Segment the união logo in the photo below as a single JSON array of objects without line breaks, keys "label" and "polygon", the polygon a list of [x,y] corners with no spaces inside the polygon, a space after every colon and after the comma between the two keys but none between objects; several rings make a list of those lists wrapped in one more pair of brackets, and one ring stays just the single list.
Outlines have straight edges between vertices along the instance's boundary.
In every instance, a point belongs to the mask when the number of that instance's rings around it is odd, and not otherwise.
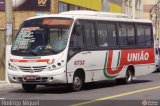
[{"label": "uni\u00e3o logo", "polygon": [[[111,50],[106,53],[106,57],[105,61],[104,70],[103,71],[106,78],[111,78],[111,79],[116,77],[122,69],[121,64],[122,66],[121,61],[121,51],[114,51],[113,53],[113,50]],[[117,60],[115,64],[115,62],[113,63],[113,59],[116,59]],[[113,64],[114,64],[113,68],[112,65]],[[114,53],[115,52],[117,53]]]},{"label": "uni\u00e3o logo", "polygon": [[147,61],[149,58],[149,53],[148,52],[144,53],[144,51],[139,52],[141,53],[132,53],[128,54],[128,60],[127,58],[128,62],[130,62],[133,61],[131,62],[138,61]]}]

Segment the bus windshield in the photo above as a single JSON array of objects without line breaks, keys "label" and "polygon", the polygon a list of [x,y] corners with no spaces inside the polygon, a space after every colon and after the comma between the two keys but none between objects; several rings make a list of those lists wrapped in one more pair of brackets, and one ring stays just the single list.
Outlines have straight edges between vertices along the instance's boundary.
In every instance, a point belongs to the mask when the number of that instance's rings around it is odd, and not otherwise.
[{"label": "bus windshield", "polygon": [[64,50],[67,44],[68,39],[69,35],[70,28],[72,24],[73,20],[72,19],[50,18],[40,18],[36,19],[33,19],[25,21],[22,25],[17,35],[14,43],[11,50],[12,54],[17,55],[48,55],[57,54]]}]

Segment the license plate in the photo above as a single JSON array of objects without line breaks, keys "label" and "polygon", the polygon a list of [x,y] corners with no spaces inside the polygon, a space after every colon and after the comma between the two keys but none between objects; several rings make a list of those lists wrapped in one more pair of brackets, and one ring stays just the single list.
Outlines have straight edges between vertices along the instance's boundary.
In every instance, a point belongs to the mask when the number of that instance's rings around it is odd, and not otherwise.
[{"label": "license plate", "polygon": [[35,76],[26,76],[25,79],[28,80],[36,80],[38,78]]}]

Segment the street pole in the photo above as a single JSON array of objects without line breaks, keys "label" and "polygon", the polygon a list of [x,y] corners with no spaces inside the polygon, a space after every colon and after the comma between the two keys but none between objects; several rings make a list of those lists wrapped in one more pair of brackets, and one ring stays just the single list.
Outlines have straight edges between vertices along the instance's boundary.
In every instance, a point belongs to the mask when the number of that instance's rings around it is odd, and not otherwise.
[{"label": "street pole", "polygon": [[10,53],[12,43],[13,31],[13,11],[12,4],[12,0],[5,0],[5,20],[6,18],[5,27],[5,81],[8,82],[9,82],[8,79],[8,74],[7,76],[8,70],[8,61]]}]

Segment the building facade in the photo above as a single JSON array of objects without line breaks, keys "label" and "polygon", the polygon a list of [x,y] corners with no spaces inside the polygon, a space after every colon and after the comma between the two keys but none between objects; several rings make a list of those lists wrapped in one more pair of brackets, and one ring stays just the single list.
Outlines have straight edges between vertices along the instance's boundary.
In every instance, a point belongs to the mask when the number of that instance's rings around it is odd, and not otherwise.
[{"label": "building facade", "polygon": [[132,17],[133,18],[143,18],[143,1],[141,0],[123,0],[122,9],[123,7],[123,13],[124,13]]},{"label": "building facade", "polygon": [[[124,13],[129,15],[133,18],[135,14],[135,18],[140,18],[142,17],[141,14],[143,11],[143,6],[141,0],[84,0],[86,1],[82,0],[12,0],[13,4],[14,12],[13,11],[14,17],[14,25],[16,29],[17,29],[22,21],[29,17],[30,17],[38,15],[49,14],[53,14],[62,12],[66,11],[75,10],[87,10],[100,11],[109,12]],[[2,20],[0,23],[0,28],[4,28],[5,26],[5,16],[4,7],[2,8],[1,6],[5,0],[0,0],[0,17]],[[18,2],[22,1],[21,2],[21,3]],[[35,5],[30,5],[33,4]]]},{"label": "building facade", "polygon": [[155,46],[159,46],[160,44],[160,17],[158,17],[159,15],[157,14],[160,14],[160,0],[143,0],[144,6],[144,10],[143,17],[146,19],[151,19],[153,23],[153,29],[155,42]]}]

